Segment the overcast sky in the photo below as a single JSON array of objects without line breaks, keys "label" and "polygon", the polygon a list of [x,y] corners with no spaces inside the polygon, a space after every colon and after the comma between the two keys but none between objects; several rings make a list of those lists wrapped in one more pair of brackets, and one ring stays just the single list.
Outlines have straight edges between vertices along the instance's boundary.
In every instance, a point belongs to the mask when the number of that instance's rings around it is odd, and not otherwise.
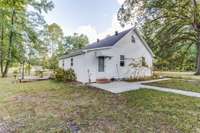
[{"label": "overcast sky", "polygon": [[124,0],[53,0],[55,7],[52,11],[47,14],[45,14],[45,18],[48,24],[54,23],[54,22],[61,26],[66,36],[67,35],[71,35],[76,32],[77,33],[81,33],[86,34],[89,38],[90,42],[96,41],[97,38],[102,38],[109,34],[111,34],[115,31],[117,30],[119,31],[123,30],[119,24],[117,20],[117,12]]}]

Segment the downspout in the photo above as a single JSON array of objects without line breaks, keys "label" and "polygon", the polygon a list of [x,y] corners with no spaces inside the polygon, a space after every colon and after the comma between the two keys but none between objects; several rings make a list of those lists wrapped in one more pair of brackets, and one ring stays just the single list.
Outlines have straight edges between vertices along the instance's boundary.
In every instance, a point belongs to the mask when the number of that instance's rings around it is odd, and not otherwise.
[{"label": "downspout", "polygon": [[116,67],[118,76],[118,80],[120,80],[120,76],[118,64],[116,64]]}]

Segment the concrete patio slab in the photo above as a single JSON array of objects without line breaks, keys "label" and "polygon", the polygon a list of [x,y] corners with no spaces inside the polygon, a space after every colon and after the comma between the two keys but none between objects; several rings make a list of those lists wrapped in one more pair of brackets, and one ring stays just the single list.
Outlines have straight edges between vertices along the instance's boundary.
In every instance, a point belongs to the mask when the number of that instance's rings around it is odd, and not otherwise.
[{"label": "concrete patio slab", "polygon": [[117,81],[109,83],[103,84],[98,83],[94,83],[90,84],[90,86],[105,90],[113,93],[120,93],[133,90],[137,90],[140,89],[142,84],[145,83],[156,82],[160,81],[169,80],[169,78],[165,78],[165,79],[152,80],[146,81],[133,82]]},{"label": "concrete patio slab", "polygon": [[142,84],[147,83],[156,82],[160,81],[169,80],[169,78],[167,78],[165,79],[153,80],[149,81],[133,82],[118,81],[105,84],[101,84],[95,83],[90,84],[90,86],[105,90],[113,93],[120,93],[130,91],[141,89],[141,88],[154,90],[158,91],[167,92],[171,93],[178,94],[186,96],[196,97],[200,98],[200,93],[193,92],[189,91],[185,91],[176,89],[160,87],[144,85]]},{"label": "concrete patio slab", "polygon": [[160,81],[169,80],[169,78],[165,78],[165,79],[152,80],[146,81],[133,82],[117,81],[109,83],[103,84],[97,83],[93,83],[89,85],[93,87],[94,87],[108,91],[112,92],[113,93],[120,93],[133,90],[137,90],[141,88],[141,84],[145,83],[156,82]]},{"label": "concrete patio slab", "polygon": [[90,86],[105,90],[113,93],[120,93],[132,90],[136,90],[140,89],[140,84],[136,83],[131,83],[120,81],[116,81],[118,82],[113,82],[104,84],[94,83],[90,84]]}]

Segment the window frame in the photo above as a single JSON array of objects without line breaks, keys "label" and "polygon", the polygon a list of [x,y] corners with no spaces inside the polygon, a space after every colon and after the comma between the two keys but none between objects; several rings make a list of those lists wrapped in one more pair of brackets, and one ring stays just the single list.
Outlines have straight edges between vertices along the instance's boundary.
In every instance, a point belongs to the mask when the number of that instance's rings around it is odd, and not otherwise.
[{"label": "window frame", "polygon": [[62,65],[64,69],[65,64],[65,60],[63,58]]},{"label": "window frame", "polygon": [[134,43],[136,42],[135,37],[133,34],[131,37],[131,42]]},{"label": "window frame", "polygon": [[98,57],[98,72],[105,72],[105,57]]},{"label": "window frame", "polygon": [[70,66],[73,67],[74,65],[74,59],[72,58],[70,59],[71,63]]},{"label": "window frame", "polygon": [[120,55],[120,67],[125,67],[125,55]]},{"label": "window frame", "polygon": [[147,65],[145,56],[144,58],[143,56],[141,60],[142,64],[141,62],[142,67],[146,67]]}]

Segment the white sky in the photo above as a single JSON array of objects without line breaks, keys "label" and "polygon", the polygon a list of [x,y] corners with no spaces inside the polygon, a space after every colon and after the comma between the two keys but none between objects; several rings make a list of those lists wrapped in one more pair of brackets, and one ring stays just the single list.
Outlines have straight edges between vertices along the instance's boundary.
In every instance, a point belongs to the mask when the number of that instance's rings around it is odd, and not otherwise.
[{"label": "white sky", "polygon": [[[97,38],[102,38],[108,35],[114,34],[115,31],[121,31],[131,27],[132,26],[127,26],[126,28],[122,28],[119,23],[117,19],[117,12],[118,10],[125,0],[108,0],[100,1],[104,4],[100,5],[95,5],[95,2],[92,0],[85,0],[84,2],[79,0],[76,1],[72,0],[61,1],[57,0],[52,0],[55,4],[55,9],[49,13],[45,15],[45,19],[46,19],[48,24],[50,24],[54,22],[61,26],[66,36],[67,35],[72,35],[73,33],[77,33],[84,34],[88,36],[90,42],[93,42],[97,40]],[[81,13],[88,9],[84,9],[87,8],[96,8],[95,6],[99,7],[98,11],[85,14],[81,15]],[[74,3],[79,6],[77,12],[76,7],[70,9],[71,7],[66,8],[68,7],[66,6],[73,6]],[[65,20],[65,16],[67,16],[67,12],[70,12],[71,17],[67,17]],[[103,7],[105,6],[105,1],[108,3],[107,8]],[[109,10],[104,11],[100,11],[104,9],[104,8]],[[77,4],[85,4],[85,6],[82,6]],[[89,20],[86,22],[85,18]],[[73,10],[73,12],[72,13],[69,11]],[[90,7],[85,7],[88,5]],[[76,18],[72,17],[76,16]],[[89,3],[90,5],[87,4]],[[97,18],[92,18],[95,17]]]}]

